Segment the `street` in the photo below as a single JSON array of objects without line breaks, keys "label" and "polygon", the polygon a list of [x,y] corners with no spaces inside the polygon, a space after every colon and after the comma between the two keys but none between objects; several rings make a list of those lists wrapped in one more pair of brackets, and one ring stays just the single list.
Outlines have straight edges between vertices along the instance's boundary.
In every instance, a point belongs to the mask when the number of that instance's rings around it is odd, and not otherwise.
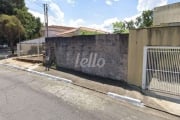
[{"label": "street", "polygon": [[110,98],[104,95],[82,88],[66,83],[54,80],[26,72],[5,67],[0,65],[0,120],[151,120],[178,119],[177,117],[172,116],[165,113],[149,109],[149,108],[133,106],[125,102],[120,102],[116,100]]}]

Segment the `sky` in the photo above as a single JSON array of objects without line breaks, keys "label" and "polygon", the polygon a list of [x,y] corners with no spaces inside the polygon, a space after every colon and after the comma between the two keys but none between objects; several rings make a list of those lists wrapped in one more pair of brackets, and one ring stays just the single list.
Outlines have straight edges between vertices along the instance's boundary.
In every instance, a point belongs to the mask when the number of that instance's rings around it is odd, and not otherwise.
[{"label": "sky", "polygon": [[103,30],[111,32],[112,30],[112,23],[119,21],[127,21],[135,18],[140,15],[142,11],[152,9],[155,7],[174,3],[179,2],[180,2],[180,0],[25,0],[26,4],[27,7],[32,14],[37,17],[40,17],[41,21],[44,22],[43,5],[43,4],[47,2],[49,11],[48,10],[49,20],[49,25],[56,25],[76,27],[84,26],[87,27]]}]

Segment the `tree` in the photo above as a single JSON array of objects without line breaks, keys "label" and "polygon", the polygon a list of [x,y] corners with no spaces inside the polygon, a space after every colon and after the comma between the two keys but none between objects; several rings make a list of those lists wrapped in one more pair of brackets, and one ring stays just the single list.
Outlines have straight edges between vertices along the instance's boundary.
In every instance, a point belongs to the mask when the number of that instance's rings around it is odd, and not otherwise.
[{"label": "tree", "polygon": [[0,0],[0,14],[14,15],[14,9],[21,9],[25,7],[25,3],[24,0]]},{"label": "tree", "polygon": [[136,24],[137,28],[141,28],[148,27],[152,26],[153,22],[153,11],[151,10],[146,10],[148,11],[143,11],[142,15],[136,18]]},{"label": "tree", "polygon": [[120,21],[121,22],[117,22],[113,23],[113,27],[114,33],[127,33],[128,31],[126,27],[126,24],[124,22]]},{"label": "tree", "polygon": [[113,23],[113,27],[114,33],[128,33],[129,31],[129,29],[139,28],[143,28],[152,26],[153,22],[153,11],[151,10],[146,10],[148,11],[143,11],[141,15],[142,16],[137,17],[135,23],[133,20],[126,22],[128,21],[122,22],[123,21]]},{"label": "tree", "polygon": [[134,29],[135,28],[135,24],[133,20],[129,20],[131,21],[125,21],[126,28],[129,30],[130,29]]},{"label": "tree", "polygon": [[36,24],[35,33],[35,37],[40,37],[41,36],[41,32],[40,32],[43,25],[41,22],[40,18],[36,18]]},{"label": "tree", "polygon": [[42,26],[42,25],[39,18],[35,18],[31,13],[29,13],[27,8],[26,8],[24,0],[0,0],[0,14],[14,15],[20,20],[22,24],[25,29],[25,35],[23,39],[30,39],[38,37],[40,37],[40,30]]},{"label": "tree", "polygon": [[143,25],[144,27],[148,27],[152,26],[153,22],[153,11],[151,10],[146,10],[148,11],[143,11],[142,15]]},{"label": "tree", "polygon": [[143,27],[142,24],[142,20],[141,16],[140,16],[136,18],[136,20],[135,24],[137,28],[142,28]]},{"label": "tree", "polygon": [[16,15],[19,19],[23,25],[25,29],[25,38],[27,39],[31,39],[37,37],[41,36],[40,35],[40,30],[42,25],[39,18],[35,18],[32,14],[23,9],[16,9],[15,11]]},{"label": "tree", "polygon": [[128,33],[129,31],[129,29],[131,29],[135,28],[135,24],[134,21],[130,20],[132,21],[127,21],[121,22],[123,21],[113,23],[113,27],[114,33]]},{"label": "tree", "polygon": [[16,16],[11,16],[3,14],[1,15],[0,16],[0,36],[4,37],[8,42],[10,46],[12,53],[13,55],[14,53],[14,44],[16,44],[18,39],[22,36],[24,35],[25,31],[23,26],[19,20]]},{"label": "tree", "polygon": [[13,13],[13,8],[11,4],[9,4],[9,0],[1,0],[0,3],[0,14],[5,14],[12,15]]}]

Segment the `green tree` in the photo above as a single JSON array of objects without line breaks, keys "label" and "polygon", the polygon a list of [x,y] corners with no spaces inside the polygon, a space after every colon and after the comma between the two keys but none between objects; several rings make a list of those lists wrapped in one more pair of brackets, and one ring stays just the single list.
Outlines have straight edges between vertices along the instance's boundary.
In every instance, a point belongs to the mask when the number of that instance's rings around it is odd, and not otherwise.
[{"label": "green tree", "polygon": [[20,9],[25,8],[25,4],[24,0],[0,0],[0,14],[14,15],[14,9]]},{"label": "green tree", "polygon": [[35,18],[32,14],[23,9],[16,9],[16,15],[19,19],[23,25],[25,29],[25,38],[27,39],[31,39],[37,37],[41,36],[40,35],[40,30],[42,25],[39,18]]},{"label": "green tree", "polygon": [[127,30],[125,22],[119,21],[121,22],[117,22],[113,23],[113,29],[114,33],[127,33],[128,32],[128,28]]},{"label": "green tree", "polygon": [[143,11],[142,15],[136,18],[136,24],[137,28],[140,28],[149,27],[153,25],[153,11],[151,10],[146,10],[148,11]]},{"label": "green tree", "polygon": [[9,0],[0,0],[0,14],[5,14],[12,15],[13,13],[13,8],[11,4],[10,5]]},{"label": "green tree", "polygon": [[4,37],[6,39],[10,46],[12,53],[13,55],[14,53],[14,46],[17,42],[17,41],[20,37],[24,35],[25,31],[24,32],[24,28],[23,26],[19,20],[16,16],[12,16],[1,14],[0,17],[0,36]]},{"label": "green tree", "polygon": [[143,21],[143,25],[144,27],[148,27],[152,26],[153,22],[153,11],[151,10],[146,10],[148,11],[143,11],[142,16]]},{"label": "green tree", "polygon": [[35,35],[33,36],[38,37],[42,36],[41,35],[41,29],[43,25],[41,22],[40,18],[36,18],[36,22]]},{"label": "green tree", "polygon": [[133,20],[129,20],[131,21],[125,21],[125,22],[126,29],[130,30],[128,29],[134,29],[135,28],[135,24]]},{"label": "green tree", "polygon": [[20,20],[22,24],[25,29],[25,35],[23,39],[30,39],[38,37],[40,37],[40,30],[42,26],[42,25],[39,18],[35,18],[31,13],[29,13],[27,8],[26,8],[24,0],[0,0],[0,14],[14,15]]},{"label": "green tree", "polygon": [[135,28],[135,24],[134,21],[130,20],[132,21],[127,21],[121,22],[123,21],[113,23],[113,27],[114,33],[128,33],[129,31],[129,29],[131,29]]},{"label": "green tree", "polygon": [[140,16],[136,18],[136,20],[135,24],[137,28],[142,28],[143,27],[142,24],[142,17]]},{"label": "green tree", "polygon": [[129,29],[140,28],[148,27],[152,26],[153,22],[153,11],[151,10],[146,10],[148,11],[143,11],[141,15],[142,16],[137,17],[135,23],[133,20],[129,21],[121,22],[123,21],[113,23],[113,27],[114,33],[128,33],[129,31]]}]

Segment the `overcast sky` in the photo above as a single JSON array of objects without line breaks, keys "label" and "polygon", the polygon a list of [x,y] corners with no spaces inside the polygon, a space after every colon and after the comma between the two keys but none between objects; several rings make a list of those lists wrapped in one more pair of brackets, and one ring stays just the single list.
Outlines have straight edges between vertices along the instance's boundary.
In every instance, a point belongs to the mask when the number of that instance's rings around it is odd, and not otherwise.
[{"label": "overcast sky", "polygon": [[111,31],[113,22],[133,19],[137,17],[143,10],[152,9],[157,6],[160,6],[173,3],[180,2],[180,0],[24,0],[26,1],[26,5],[29,9],[29,13],[30,11],[34,16],[39,17],[40,17],[42,22],[44,18],[43,13],[43,3],[47,3],[49,7],[49,24],[52,25],[60,25],[71,26],[75,27],[84,26],[103,30],[110,31]]}]

